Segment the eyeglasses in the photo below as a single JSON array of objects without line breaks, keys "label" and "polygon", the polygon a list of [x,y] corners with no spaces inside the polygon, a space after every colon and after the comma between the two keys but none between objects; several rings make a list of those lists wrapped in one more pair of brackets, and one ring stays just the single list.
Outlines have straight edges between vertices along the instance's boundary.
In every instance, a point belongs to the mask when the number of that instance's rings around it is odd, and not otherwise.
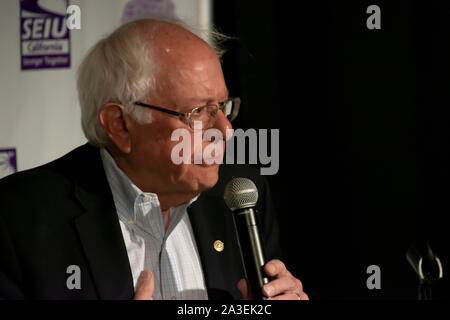
[{"label": "eyeglasses", "polygon": [[138,101],[133,104],[135,104],[144,107],[164,112],[179,117],[181,121],[188,125],[194,130],[194,121],[201,121],[203,129],[208,129],[212,127],[215,121],[216,116],[218,111],[221,110],[228,119],[229,121],[233,121],[237,116],[239,111],[240,103],[240,98],[235,98],[230,98],[218,104],[209,104],[202,106],[196,107],[191,111],[187,113],[182,113],[164,108],[143,103]]}]

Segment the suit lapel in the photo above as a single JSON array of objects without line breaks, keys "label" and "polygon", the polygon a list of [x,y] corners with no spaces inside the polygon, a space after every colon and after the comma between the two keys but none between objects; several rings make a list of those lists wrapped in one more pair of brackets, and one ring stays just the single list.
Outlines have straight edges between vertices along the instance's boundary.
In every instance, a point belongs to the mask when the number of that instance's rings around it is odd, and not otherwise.
[{"label": "suit lapel", "polygon": [[100,299],[129,299],[133,297],[134,292],[132,276],[127,253],[110,189],[105,176],[99,153],[98,148],[86,147],[95,150],[90,150],[83,155],[83,159],[88,159],[90,163],[79,167],[84,168],[77,173],[74,189],[75,196],[84,209],[82,214],[75,218],[75,226],[78,233],[95,286]]},{"label": "suit lapel", "polygon": [[[231,213],[223,204],[223,199],[213,196],[202,194],[197,201],[192,204],[188,209],[189,215],[196,240],[196,242],[203,268],[209,298],[213,300],[216,299],[239,299],[240,295],[236,287],[238,280],[243,277],[242,264],[238,244],[236,240],[236,233]],[[223,251],[217,251],[214,246],[214,242],[218,240],[224,243]]]}]

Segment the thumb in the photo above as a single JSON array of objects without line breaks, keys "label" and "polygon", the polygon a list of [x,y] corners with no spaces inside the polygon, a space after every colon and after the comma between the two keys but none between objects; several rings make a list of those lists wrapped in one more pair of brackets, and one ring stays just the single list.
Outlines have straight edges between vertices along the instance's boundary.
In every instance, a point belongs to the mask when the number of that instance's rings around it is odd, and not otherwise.
[{"label": "thumb", "polygon": [[249,300],[251,299],[249,294],[247,282],[245,278],[241,278],[237,284],[237,287],[242,296],[242,299],[245,300]]},{"label": "thumb", "polygon": [[141,273],[137,282],[135,296],[134,295],[134,300],[152,300],[152,297],[154,289],[154,280],[153,273],[149,270],[143,270]]}]

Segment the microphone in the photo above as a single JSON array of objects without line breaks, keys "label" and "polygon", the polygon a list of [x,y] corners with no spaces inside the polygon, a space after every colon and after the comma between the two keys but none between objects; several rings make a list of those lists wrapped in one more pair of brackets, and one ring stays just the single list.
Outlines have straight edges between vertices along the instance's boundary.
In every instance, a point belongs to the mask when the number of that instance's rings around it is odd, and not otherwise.
[{"label": "microphone", "polygon": [[260,237],[256,223],[254,208],[258,199],[258,191],[255,185],[250,179],[244,178],[234,178],[228,182],[225,188],[224,195],[225,202],[229,209],[233,212],[233,216],[236,227],[241,256],[244,263],[245,276],[247,280],[249,290],[254,299],[260,300],[263,299],[262,291],[262,286],[268,282],[268,278],[264,276],[263,268],[265,263]]}]

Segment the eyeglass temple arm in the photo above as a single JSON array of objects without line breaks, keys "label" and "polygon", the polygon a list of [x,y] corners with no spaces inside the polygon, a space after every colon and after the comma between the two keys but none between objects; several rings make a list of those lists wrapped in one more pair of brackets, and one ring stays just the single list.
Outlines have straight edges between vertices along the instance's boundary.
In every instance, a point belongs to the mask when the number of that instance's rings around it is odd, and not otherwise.
[{"label": "eyeglass temple arm", "polygon": [[170,114],[177,116],[186,116],[185,114],[177,112],[172,110],[166,109],[159,107],[150,105],[140,102],[135,102],[136,105],[139,105],[148,108],[157,110]]}]

